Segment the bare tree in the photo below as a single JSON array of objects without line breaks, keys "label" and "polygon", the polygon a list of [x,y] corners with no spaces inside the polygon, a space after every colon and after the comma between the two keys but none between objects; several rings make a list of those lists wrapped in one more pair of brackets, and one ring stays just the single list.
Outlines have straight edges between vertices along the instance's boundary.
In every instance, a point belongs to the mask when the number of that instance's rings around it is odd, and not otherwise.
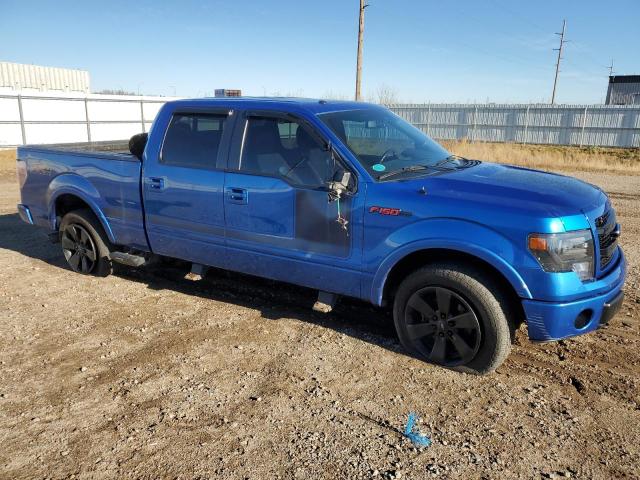
[{"label": "bare tree", "polygon": [[378,103],[384,105],[390,105],[399,103],[398,94],[396,89],[386,84],[382,84],[377,88],[375,96]]},{"label": "bare tree", "polygon": [[136,95],[136,93],[135,92],[127,91],[123,89],[119,88],[121,89],[104,89],[96,92],[94,93],[100,94],[121,95]]},{"label": "bare tree", "polygon": [[352,98],[348,95],[338,92],[332,91],[334,90],[329,90],[324,93],[321,98],[329,100],[351,100]]}]

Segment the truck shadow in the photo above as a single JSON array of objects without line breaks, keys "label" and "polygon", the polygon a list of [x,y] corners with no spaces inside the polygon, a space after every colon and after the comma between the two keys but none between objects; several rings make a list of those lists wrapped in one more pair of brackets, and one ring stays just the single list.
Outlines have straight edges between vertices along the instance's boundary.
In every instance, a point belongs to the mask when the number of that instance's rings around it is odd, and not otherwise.
[{"label": "truck shadow", "polygon": [[[343,298],[330,314],[319,314],[310,310],[318,294],[314,290],[289,284],[224,270],[211,268],[204,279],[194,280],[187,275],[188,269],[178,261],[175,265],[156,265],[137,269],[116,265],[114,274],[124,279],[141,283],[153,290],[172,290],[182,293],[259,310],[263,318],[273,320],[290,318],[322,326],[395,352],[403,351],[398,342],[390,312],[355,299]],[[25,224],[17,214],[0,215],[0,248],[10,250],[64,269],[68,269],[58,245],[52,244],[48,241],[45,230]]]}]

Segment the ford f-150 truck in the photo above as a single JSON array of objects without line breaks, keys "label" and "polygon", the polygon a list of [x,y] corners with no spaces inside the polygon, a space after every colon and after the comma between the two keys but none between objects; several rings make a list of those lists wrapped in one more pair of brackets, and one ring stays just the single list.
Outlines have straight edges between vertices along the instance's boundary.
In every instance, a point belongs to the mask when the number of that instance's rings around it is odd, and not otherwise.
[{"label": "ford f-150 truck", "polygon": [[384,107],[364,103],[297,99],[231,98],[181,100],[164,104],[148,133],[131,138],[130,152],[93,150],[76,146],[26,146],[18,149],[17,168],[21,191],[20,216],[24,221],[49,228],[72,270],[84,274],[109,275],[114,261],[134,265],[168,257],[191,262],[196,270],[212,266],[301,285],[320,291],[316,308],[330,310],[338,296],[352,296],[392,309],[399,340],[410,353],[429,362],[472,373],[487,373],[498,367],[508,355],[516,328],[524,321],[531,341],[552,341],[589,332],[608,322],[622,303],[626,261],[616,242],[621,231],[608,198],[599,188],[570,177],[523,168],[469,160],[454,155]]}]

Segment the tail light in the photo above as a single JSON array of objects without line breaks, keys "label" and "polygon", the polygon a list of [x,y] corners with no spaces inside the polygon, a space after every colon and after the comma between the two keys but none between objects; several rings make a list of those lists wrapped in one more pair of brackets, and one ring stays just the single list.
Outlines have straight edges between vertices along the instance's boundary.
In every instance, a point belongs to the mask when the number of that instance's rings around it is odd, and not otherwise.
[{"label": "tail light", "polygon": [[28,173],[27,171],[27,167],[26,162],[22,160],[18,160],[17,163],[17,177],[20,188],[22,189],[26,182]]}]

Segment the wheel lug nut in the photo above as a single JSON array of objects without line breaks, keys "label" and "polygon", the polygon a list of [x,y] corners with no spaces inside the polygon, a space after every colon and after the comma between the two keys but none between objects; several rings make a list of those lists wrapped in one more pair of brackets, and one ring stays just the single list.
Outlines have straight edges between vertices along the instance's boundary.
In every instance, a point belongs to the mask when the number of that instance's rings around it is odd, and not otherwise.
[{"label": "wheel lug nut", "polygon": [[444,332],[439,332],[439,336],[442,337],[444,337]]}]

